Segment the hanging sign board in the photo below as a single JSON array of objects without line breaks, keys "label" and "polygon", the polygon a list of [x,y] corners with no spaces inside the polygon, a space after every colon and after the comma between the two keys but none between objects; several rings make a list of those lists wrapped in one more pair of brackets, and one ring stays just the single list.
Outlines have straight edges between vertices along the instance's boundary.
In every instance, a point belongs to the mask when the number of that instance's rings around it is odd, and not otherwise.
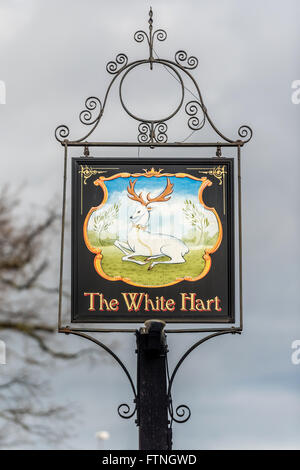
[{"label": "hanging sign board", "polygon": [[160,319],[168,322],[193,323],[234,323],[234,229],[233,206],[233,159],[164,159],[160,160],[73,158],[72,166],[72,322],[100,323],[143,322],[148,319]]}]

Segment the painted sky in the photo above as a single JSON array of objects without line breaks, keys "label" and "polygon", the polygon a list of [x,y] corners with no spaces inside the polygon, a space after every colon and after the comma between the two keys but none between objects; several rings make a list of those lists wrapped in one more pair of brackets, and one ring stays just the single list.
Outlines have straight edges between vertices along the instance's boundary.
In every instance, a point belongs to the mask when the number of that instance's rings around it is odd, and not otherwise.
[{"label": "painted sky", "polygon": [[[171,235],[180,238],[191,231],[192,226],[183,211],[186,199],[192,201],[209,222],[207,229],[209,236],[213,236],[218,230],[218,225],[216,217],[213,212],[206,209],[200,204],[198,194],[202,182],[187,178],[168,177],[173,185],[173,193],[168,201],[152,203],[149,207],[151,207],[148,229],[153,233],[161,233]],[[127,178],[123,177],[104,182],[108,190],[108,198],[106,204],[93,213],[89,221],[88,228],[90,231],[93,227],[93,221],[95,216],[108,209],[116,203],[119,207],[119,212],[118,217],[110,227],[108,231],[121,240],[127,241],[127,232],[132,226],[130,218],[134,213],[140,203],[136,201],[132,201],[128,196],[127,188],[130,180],[133,181],[137,178]],[[138,194],[142,193],[143,199],[147,201],[146,197],[149,192],[151,197],[159,196],[165,188],[167,183],[167,177],[153,178],[139,176],[135,185],[135,192]]]}]

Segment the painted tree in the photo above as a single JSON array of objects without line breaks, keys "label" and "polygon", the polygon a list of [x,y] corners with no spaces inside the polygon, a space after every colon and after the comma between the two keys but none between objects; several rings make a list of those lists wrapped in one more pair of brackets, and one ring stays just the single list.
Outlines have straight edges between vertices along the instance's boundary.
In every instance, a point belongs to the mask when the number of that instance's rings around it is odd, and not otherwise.
[{"label": "painted tree", "polygon": [[115,220],[117,219],[119,211],[119,205],[116,203],[105,210],[101,210],[98,214],[94,216],[93,221],[93,230],[97,233],[99,246],[103,244],[102,238],[108,230],[112,225]]},{"label": "painted tree", "polygon": [[197,231],[198,235],[198,241],[199,245],[204,245],[208,238],[208,228],[210,224],[209,220],[203,209],[190,200],[186,199],[184,203],[183,211],[186,218],[193,228]]}]

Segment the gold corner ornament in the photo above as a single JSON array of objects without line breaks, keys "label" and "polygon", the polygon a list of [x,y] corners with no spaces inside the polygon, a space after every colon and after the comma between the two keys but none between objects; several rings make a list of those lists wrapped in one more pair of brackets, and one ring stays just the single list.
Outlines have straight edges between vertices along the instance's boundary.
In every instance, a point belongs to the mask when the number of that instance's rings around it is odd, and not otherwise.
[{"label": "gold corner ornament", "polygon": [[80,173],[82,178],[83,178],[83,184],[87,185],[87,181],[90,177],[95,175],[98,174],[106,173],[106,171],[102,170],[95,169],[86,165],[81,165],[79,172]]},{"label": "gold corner ornament", "polygon": [[87,165],[81,165],[79,170],[78,173],[80,174],[81,178],[81,216],[83,213],[83,185],[87,185],[87,180],[92,176],[94,176],[98,174],[102,174],[107,172],[107,170],[112,169],[118,170],[118,168],[113,168],[97,169],[94,167],[90,167]]},{"label": "gold corner ornament", "polygon": [[198,170],[199,173],[206,174],[214,177],[219,181],[218,185],[223,186],[223,213],[225,216],[226,212],[225,189],[225,176],[227,173],[225,169],[225,165],[220,165],[209,168],[205,169],[206,168],[187,168],[190,169]]},{"label": "gold corner ornament", "polygon": [[208,174],[215,177],[219,181],[219,185],[222,185],[226,174],[225,165],[222,166],[220,165],[216,167],[212,167],[211,169],[205,170],[201,168],[198,169],[200,174],[201,173]]}]

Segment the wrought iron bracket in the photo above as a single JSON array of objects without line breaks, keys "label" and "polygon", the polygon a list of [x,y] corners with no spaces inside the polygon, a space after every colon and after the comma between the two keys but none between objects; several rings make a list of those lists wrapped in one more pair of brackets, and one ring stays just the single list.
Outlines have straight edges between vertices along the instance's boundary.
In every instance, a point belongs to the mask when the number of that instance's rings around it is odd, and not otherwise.
[{"label": "wrought iron bracket", "polygon": [[118,406],[118,412],[119,416],[125,419],[129,419],[129,418],[133,417],[136,412],[137,408],[137,394],[133,379],[127,368],[117,354],[116,354],[106,345],[97,339],[93,337],[82,332],[72,330],[68,327],[59,329],[58,333],[63,333],[67,335],[72,334],[83,338],[88,340],[92,342],[105,351],[117,362],[125,374],[129,382],[134,397],[133,400],[134,405],[132,408],[128,403],[123,403]]},{"label": "wrought iron bracket", "polygon": [[[163,326],[151,332],[147,339],[146,347],[148,355],[163,355],[166,361],[167,383],[167,406],[170,419],[169,423],[170,437],[172,434],[172,427],[173,421],[180,424],[187,422],[191,416],[191,411],[188,405],[181,404],[173,408],[172,389],[175,377],[184,360],[197,348],[212,338],[226,334],[241,334],[241,329],[232,327],[230,330],[216,332],[202,338],[193,344],[180,358],[170,376],[167,356],[168,350],[163,329],[164,321]],[[119,416],[124,419],[130,419],[137,413],[136,426],[140,426],[140,398],[131,375],[121,359],[106,345],[97,339],[84,333],[72,330],[68,327],[60,328],[59,332],[67,335],[72,334],[83,338],[89,340],[108,353],[119,365],[125,374],[129,382],[133,395],[133,406],[125,402],[120,404],[117,409]],[[151,321],[145,323],[145,330],[151,323]],[[136,334],[139,334],[136,329]]]},{"label": "wrought iron bracket", "polygon": [[[167,37],[166,31],[162,29],[153,30],[153,11],[150,7],[148,23],[149,31],[139,30],[134,34],[134,40],[138,43],[147,42],[149,57],[130,62],[126,53],[119,53],[114,60],[107,62],[106,71],[113,76],[102,101],[97,96],[92,96],[86,99],[84,108],[79,115],[79,121],[90,129],[80,139],[69,139],[70,131],[68,126],[64,125],[58,126],[55,131],[55,137],[62,145],[75,146],[118,146],[122,147],[129,146],[143,146],[152,148],[165,146],[214,146],[218,147],[225,146],[242,146],[252,138],[252,130],[248,125],[242,125],[238,130],[238,139],[233,139],[228,137],[217,128],[209,114],[196,80],[191,73],[198,65],[198,59],[194,56],[188,56],[186,51],[180,50],[175,53],[174,60],[159,58],[154,49],[155,42],[165,41]],[[164,67],[180,85],[180,99],[173,112],[165,116],[154,119],[148,119],[142,116],[138,116],[128,109],[123,98],[123,82],[130,72],[145,64],[149,64],[152,71],[155,65]],[[138,122],[138,133],[137,142],[122,142],[88,141],[101,122],[113,86],[119,82],[118,92],[121,106],[128,116]],[[217,139],[221,138],[220,142],[210,143],[192,142],[188,144],[184,141],[168,143],[168,122],[183,109],[187,117],[187,125],[191,133],[202,130],[207,123],[217,136]],[[193,99],[189,100],[184,99],[189,92]],[[193,87],[191,92],[186,83]]]},{"label": "wrought iron bracket", "polygon": [[[98,332],[138,333],[136,329],[130,328],[71,328],[62,326],[62,306],[65,220],[66,216],[67,160],[69,147],[83,147],[85,157],[90,157],[90,148],[121,147],[133,147],[165,148],[169,147],[184,148],[199,147],[216,149],[216,158],[222,158],[222,148],[235,148],[237,152],[238,214],[239,246],[239,294],[240,312],[239,325],[235,327],[175,329],[166,330],[165,333],[211,333],[193,344],[181,357],[170,376],[168,372],[167,353],[165,354],[167,373],[167,394],[166,398],[170,420],[170,429],[173,421],[184,424],[190,417],[191,413],[189,406],[182,404],[173,409],[172,396],[173,383],[179,369],[189,354],[202,344],[215,337],[227,334],[241,334],[243,327],[242,266],[242,225],[241,202],[241,149],[252,137],[253,133],[251,128],[246,125],[240,126],[237,132],[237,138],[230,138],[220,131],[209,114],[197,82],[191,72],[198,66],[198,58],[190,56],[183,50],[177,51],[174,56],[174,60],[160,58],[154,48],[156,41],[164,41],[167,37],[166,30],[153,28],[153,12],[150,7],[148,23],[149,31],[139,30],[134,34],[134,40],[138,43],[147,43],[148,49],[148,57],[130,62],[126,54],[121,53],[106,65],[106,70],[112,77],[102,102],[98,97],[92,96],[86,99],[84,108],[79,115],[80,122],[89,128],[81,138],[71,140],[69,126],[63,125],[58,126],[55,131],[56,140],[64,147],[64,167],[61,245],[59,288],[58,329],[59,333],[76,335],[92,342],[107,352],[120,366],[128,379],[133,395],[133,406],[123,402],[118,408],[118,413],[123,418],[128,419],[134,416],[139,406],[139,397],[131,375],[121,359],[106,345],[87,333]],[[150,72],[156,66],[160,66],[167,70],[180,85],[180,99],[173,112],[165,116],[149,120],[142,116],[138,116],[127,108],[123,95],[123,84],[126,77],[136,68],[149,63]],[[104,114],[112,89],[118,82],[118,93],[121,106],[128,116],[137,122],[138,135],[136,140],[125,142],[120,141],[90,140],[102,121]],[[185,114],[187,127],[190,132],[187,138],[182,141],[168,141],[168,129],[173,118],[182,110]],[[187,141],[193,134],[203,130],[205,126],[209,127],[215,135],[215,141]],[[187,92],[193,96],[191,100],[186,99]]]},{"label": "wrought iron bracket", "polygon": [[175,377],[179,369],[186,358],[198,347],[207,341],[215,337],[220,336],[226,334],[241,334],[241,329],[232,327],[234,328],[226,330],[217,332],[202,338],[192,345],[181,357],[174,368],[171,377],[168,371],[168,389],[167,393],[169,408],[169,412],[171,419],[177,423],[185,423],[190,419],[191,415],[191,410],[187,405],[183,404],[177,406],[174,411],[172,399],[172,388]]}]

